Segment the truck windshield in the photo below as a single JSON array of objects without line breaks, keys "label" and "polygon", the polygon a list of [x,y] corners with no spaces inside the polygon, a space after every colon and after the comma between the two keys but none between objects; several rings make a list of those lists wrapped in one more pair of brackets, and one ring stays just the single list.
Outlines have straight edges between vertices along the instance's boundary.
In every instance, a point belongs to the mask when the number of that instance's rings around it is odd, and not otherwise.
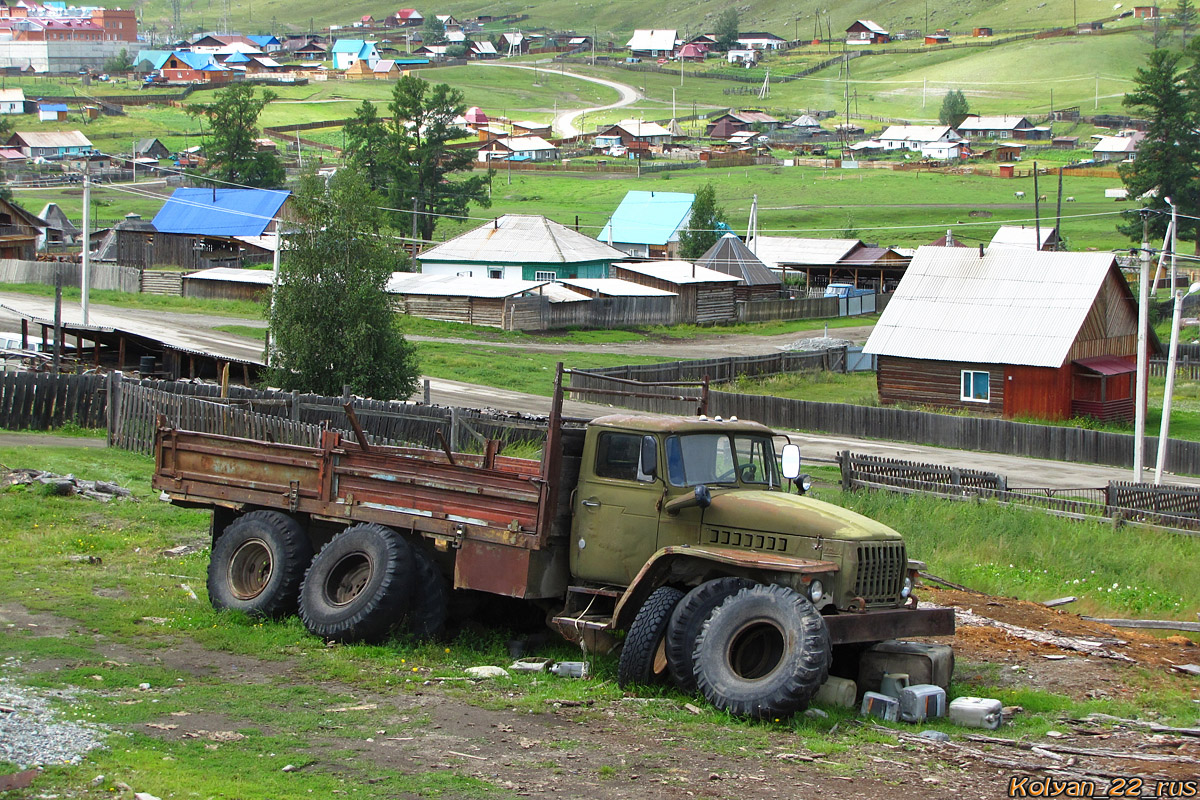
[{"label": "truck windshield", "polygon": [[754,484],[774,487],[779,485],[772,442],[768,437],[748,435],[732,435],[720,433],[699,433],[671,436],[666,439],[665,446],[668,479],[673,486],[693,486],[703,484]]}]

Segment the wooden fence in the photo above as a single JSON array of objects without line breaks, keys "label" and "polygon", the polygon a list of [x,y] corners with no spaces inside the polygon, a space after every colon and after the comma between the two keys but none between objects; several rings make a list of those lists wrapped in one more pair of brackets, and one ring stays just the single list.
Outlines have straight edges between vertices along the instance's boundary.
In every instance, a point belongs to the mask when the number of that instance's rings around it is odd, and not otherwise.
[{"label": "wooden fence", "polygon": [[0,418],[5,428],[20,430],[49,430],[70,422],[89,428],[103,427],[106,422],[106,408],[105,377],[95,375],[50,375],[31,373],[0,374]]},{"label": "wooden fence", "polygon": [[[1176,379],[1200,380],[1200,361],[1195,361],[1181,356],[1176,363]],[[1149,375],[1155,377],[1166,377],[1168,359],[1150,359],[1149,364]]]},{"label": "wooden fence", "polygon": [[[769,396],[732,393],[712,390],[709,396],[709,414],[760,421],[771,427],[899,441],[950,448],[1130,468],[1133,462],[1134,436],[1073,427],[1014,422],[996,418],[972,417],[900,409],[817,402]],[[690,379],[703,374],[695,369],[674,375],[671,364],[572,371],[572,385],[593,386],[586,377],[590,372],[645,381]],[[1171,439],[1164,469],[1179,474],[1200,474],[1200,442]],[[694,414],[689,404],[666,398],[621,398],[608,401],[624,407],[664,414]],[[1157,437],[1145,437],[1144,442],[1146,464],[1153,464],[1157,458]],[[670,394],[652,387],[639,390],[647,394]],[[736,373],[732,368],[729,375],[712,375],[714,380],[728,380]],[[653,377],[656,369],[671,376],[666,378]],[[714,364],[721,360],[710,362],[679,362],[685,364]]]},{"label": "wooden fence", "polygon": [[[872,297],[875,306],[863,310],[863,302],[867,298],[835,298],[815,297],[775,300],[737,301],[737,322],[754,322],[774,320],[817,319],[881,312],[885,307],[891,295],[877,294]],[[853,308],[856,301],[859,308]]]},{"label": "wooden fence", "polygon": [[558,330],[568,328],[607,329],[621,327],[655,325],[675,325],[681,320],[679,297],[602,297],[574,302],[552,303],[544,295],[508,299],[505,303],[503,325],[505,330]]},{"label": "wooden fence", "polygon": [[[633,365],[585,370],[571,370],[571,386],[583,388],[607,388],[607,383],[600,380],[589,380],[589,375],[595,375],[647,383],[703,380],[706,376],[713,382],[730,381],[742,375],[757,376],[802,371],[843,371],[846,360],[845,348],[833,348],[820,351],[793,351],[760,355],[670,362],[657,364]],[[657,398],[648,398],[645,402],[658,403]],[[666,394],[678,394],[667,390]]]},{"label": "wooden fence", "polygon": [[[50,262],[9,259],[0,259],[0,283],[35,283],[54,286],[56,272],[62,275],[63,286],[80,286],[82,277],[82,265],[77,262]],[[140,292],[140,276],[137,268],[92,263],[89,270],[89,283],[91,289],[108,289],[129,292]]]}]

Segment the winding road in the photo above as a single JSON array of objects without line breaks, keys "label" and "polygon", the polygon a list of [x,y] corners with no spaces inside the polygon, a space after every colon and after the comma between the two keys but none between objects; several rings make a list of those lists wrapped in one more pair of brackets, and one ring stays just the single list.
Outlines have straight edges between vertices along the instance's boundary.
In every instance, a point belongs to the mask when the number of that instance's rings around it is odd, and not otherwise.
[{"label": "winding road", "polygon": [[[620,94],[620,99],[616,102],[608,105],[560,112],[555,118],[553,127],[561,137],[577,136],[580,132],[573,122],[583,114],[606,111],[630,105],[644,97],[632,86],[609,80],[587,76],[568,71],[559,73],[584,81],[606,86],[615,90]],[[542,72],[547,71],[537,67],[487,62],[473,62],[472,66],[495,68],[521,69]]]}]

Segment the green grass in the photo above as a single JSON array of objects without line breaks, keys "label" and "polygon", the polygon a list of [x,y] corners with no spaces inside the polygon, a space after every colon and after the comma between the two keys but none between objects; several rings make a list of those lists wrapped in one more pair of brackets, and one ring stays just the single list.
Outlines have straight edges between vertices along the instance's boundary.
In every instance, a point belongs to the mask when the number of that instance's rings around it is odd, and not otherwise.
[{"label": "green grass", "polygon": [[846,374],[822,371],[788,373],[755,379],[744,375],[732,382],[715,386],[716,389],[744,394],[758,394],[817,402],[847,403],[853,405],[878,406],[878,398],[875,372],[858,372]]},{"label": "green grass", "polygon": [[[253,319],[262,319],[264,309],[262,304],[253,301],[237,300],[216,300],[93,289],[89,293],[89,302],[125,308],[145,310],[157,310],[184,313],[205,314]],[[41,297],[54,297],[55,287],[39,284],[0,284],[0,291],[14,292]],[[63,287],[63,300],[79,301],[81,292],[77,287]]]}]

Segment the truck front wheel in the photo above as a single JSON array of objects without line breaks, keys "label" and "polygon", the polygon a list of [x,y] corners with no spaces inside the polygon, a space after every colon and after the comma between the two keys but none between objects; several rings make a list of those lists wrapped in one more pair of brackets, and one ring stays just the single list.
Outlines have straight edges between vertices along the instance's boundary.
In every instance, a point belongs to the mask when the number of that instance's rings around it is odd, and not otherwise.
[{"label": "truck front wheel", "polygon": [[666,631],[672,612],[683,596],[683,592],[673,587],[663,586],[653,591],[638,611],[625,638],[618,665],[618,685],[623,687],[633,684],[647,685],[664,681],[669,673],[665,650]]},{"label": "truck front wheel", "polygon": [[727,599],[742,589],[754,585],[754,581],[738,577],[724,577],[704,582],[688,592],[678,604],[671,615],[666,634],[666,653],[672,677],[680,690],[689,693],[695,692],[697,685],[695,680],[693,655],[700,630],[713,611]]},{"label": "truck front wheel", "polygon": [[314,558],[304,578],[300,593],[300,616],[310,633],[336,642],[376,641],[385,637],[407,612],[413,590],[414,566],[412,551],[408,543],[394,531],[380,524],[364,523],[350,527],[333,537]]},{"label": "truck front wheel", "polygon": [[295,611],[301,582],[313,555],[312,547],[300,523],[279,511],[259,510],[244,514],[229,524],[215,542],[208,565],[207,586],[211,605],[217,609],[239,610],[256,617],[280,617]]},{"label": "truck front wheel", "polygon": [[808,600],[791,589],[776,585],[756,585],[742,590],[730,597],[714,611],[701,630],[693,656],[697,683],[704,697],[716,707],[736,715],[767,719],[787,717],[805,708],[828,675],[832,647],[824,620]]}]

